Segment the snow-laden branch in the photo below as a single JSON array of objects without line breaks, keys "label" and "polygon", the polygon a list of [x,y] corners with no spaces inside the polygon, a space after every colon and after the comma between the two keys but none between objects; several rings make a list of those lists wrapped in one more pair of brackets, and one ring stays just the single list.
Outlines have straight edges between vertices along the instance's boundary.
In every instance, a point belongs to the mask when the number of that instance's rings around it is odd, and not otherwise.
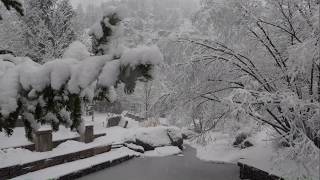
[{"label": "snow-laden branch", "polygon": [[[94,98],[96,89],[102,89],[107,91],[118,83],[131,83],[127,79],[129,76],[131,81],[142,80],[144,77],[147,81],[152,75],[152,67],[160,63],[163,58],[161,53],[156,46],[150,47],[140,47],[133,49],[128,49],[123,52],[123,58],[115,59],[108,55],[98,56],[89,56],[90,54],[80,42],[74,42],[66,51],[62,59],[58,59],[46,63],[42,65],[37,63],[26,57],[0,56],[0,122],[11,121],[12,114],[21,115],[35,128],[37,128],[37,123],[40,122],[52,123],[69,122],[68,126],[72,126],[72,118],[63,119],[62,117],[71,117],[74,110],[70,105],[75,106],[71,101],[76,95],[81,99],[85,99],[90,101]],[[5,128],[6,124],[0,123],[0,129]],[[62,114],[63,111],[69,114]],[[51,114],[49,119],[48,113]]]}]

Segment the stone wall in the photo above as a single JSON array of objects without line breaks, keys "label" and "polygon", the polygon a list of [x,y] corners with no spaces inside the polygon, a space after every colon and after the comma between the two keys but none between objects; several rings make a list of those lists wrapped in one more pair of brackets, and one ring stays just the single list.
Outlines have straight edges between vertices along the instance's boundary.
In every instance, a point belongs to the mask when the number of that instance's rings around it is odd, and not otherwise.
[{"label": "stone wall", "polygon": [[39,152],[43,152],[50,151],[53,149],[52,134],[52,130],[47,130],[43,131],[37,131],[34,133],[35,135],[34,137],[35,151]]},{"label": "stone wall", "polygon": [[61,164],[70,162],[75,161],[81,159],[87,158],[110,151],[112,146],[111,145],[107,145],[107,146],[96,147],[76,152],[62,155],[36,161],[19,165],[9,166],[11,167],[0,168],[0,180],[10,179],[25,174],[43,169]]},{"label": "stone wall", "polygon": [[[57,147],[59,145],[62,143],[66,142],[67,141],[73,140],[74,141],[80,141],[80,137],[73,137],[75,138],[70,138],[54,141],[53,142],[53,148]],[[18,146],[6,148],[0,149],[3,150],[11,148],[21,148],[26,149],[31,151],[35,151],[35,145],[36,144],[32,143],[28,145]],[[95,139],[106,135],[106,133],[102,133],[98,134],[95,134],[94,137]]]},{"label": "stone wall", "polygon": [[284,180],[284,179],[274,175],[268,173],[264,171],[251,166],[249,166],[245,164],[238,162],[238,166],[240,167],[240,178],[242,179],[259,180]]},{"label": "stone wall", "polygon": [[87,175],[104,169],[114,166],[120,163],[131,159],[135,157],[133,156],[126,156],[124,157],[123,157],[116,159],[112,161],[108,161],[97,165],[95,165],[89,168],[75,172],[68,174],[58,178],[60,180],[67,180],[76,179]]}]

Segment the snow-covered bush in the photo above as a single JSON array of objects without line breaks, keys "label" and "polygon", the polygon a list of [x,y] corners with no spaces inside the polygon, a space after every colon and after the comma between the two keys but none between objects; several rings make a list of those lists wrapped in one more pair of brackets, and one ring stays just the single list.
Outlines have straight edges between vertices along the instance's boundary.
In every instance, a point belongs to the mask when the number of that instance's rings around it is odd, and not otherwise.
[{"label": "snow-covered bush", "polygon": [[141,126],[144,127],[155,127],[160,125],[160,121],[156,118],[150,117],[152,118],[149,118],[141,123]]},{"label": "snow-covered bush", "polygon": [[223,103],[227,111],[224,118],[236,125],[234,132],[238,132],[248,124],[255,124],[250,127],[253,131],[263,125],[271,126],[278,135],[275,141],[285,141],[288,147],[282,147],[289,151],[280,157],[294,160],[302,165],[302,168],[296,171],[301,173],[298,177],[307,177],[309,172],[319,169],[318,159],[320,148],[320,133],[319,129],[320,119],[319,115],[320,107],[320,79],[319,74],[320,70],[319,59],[319,7],[316,1],[295,0],[281,1],[242,1],[231,0],[218,2],[210,0],[205,0],[196,20],[199,24],[209,28],[204,30],[210,37],[204,37],[182,38],[181,42],[191,44],[202,49],[198,54],[199,62],[209,62],[208,65],[217,65],[213,63],[218,61],[233,70],[216,81],[224,82],[223,86],[212,90],[202,96],[203,100],[208,100]]}]

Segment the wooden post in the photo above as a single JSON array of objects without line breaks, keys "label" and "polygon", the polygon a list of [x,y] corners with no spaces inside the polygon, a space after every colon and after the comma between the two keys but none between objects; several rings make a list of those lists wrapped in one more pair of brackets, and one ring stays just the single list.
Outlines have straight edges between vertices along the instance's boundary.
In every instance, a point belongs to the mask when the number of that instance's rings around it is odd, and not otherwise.
[{"label": "wooden post", "polygon": [[37,131],[33,134],[35,134],[34,139],[35,147],[35,151],[38,152],[42,152],[51,151],[53,147],[52,136],[52,130],[39,130],[41,131]]},{"label": "wooden post", "polygon": [[125,127],[126,129],[128,125],[128,121],[125,121],[124,129]]},{"label": "wooden post", "polygon": [[93,142],[94,138],[94,129],[93,125],[86,125],[85,128],[84,133],[80,135],[80,138],[81,142],[88,143]]}]

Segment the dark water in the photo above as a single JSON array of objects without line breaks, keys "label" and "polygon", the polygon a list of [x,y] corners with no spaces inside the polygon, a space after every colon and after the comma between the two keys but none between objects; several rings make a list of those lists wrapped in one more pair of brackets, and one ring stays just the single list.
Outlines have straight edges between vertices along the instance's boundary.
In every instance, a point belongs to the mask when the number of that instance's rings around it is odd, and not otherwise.
[{"label": "dark water", "polygon": [[187,146],[183,153],[185,156],[154,157],[136,158],[99,172],[80,178],[83,180],[240,180],[239,175],[239,169],[236,165],[228,164],[218,164],[210,162],[205,162],[200,160],[196,158],[196,150],[188,146]]}]

